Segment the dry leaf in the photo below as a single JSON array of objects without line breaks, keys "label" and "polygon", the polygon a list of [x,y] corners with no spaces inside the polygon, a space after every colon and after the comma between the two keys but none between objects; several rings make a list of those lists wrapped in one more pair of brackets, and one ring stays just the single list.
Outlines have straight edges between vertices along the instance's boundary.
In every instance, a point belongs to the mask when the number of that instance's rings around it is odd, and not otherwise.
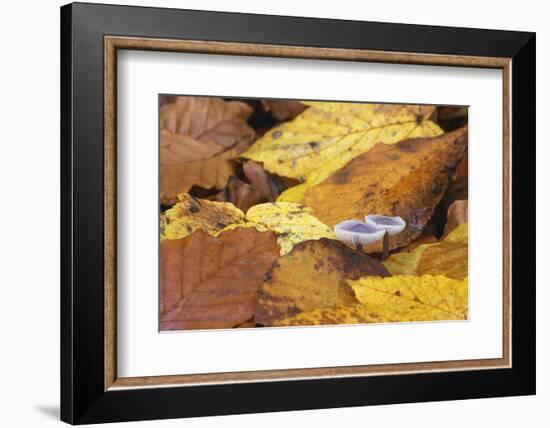
[{"label": "dry leaf", "polygon": [[452,232],[442,241],[438,244],[430,246],[424,250],[420,258],[416,271],[417,275],[423,275],[427,274],[436,275],[444,275],[450,278],[461,280],[468,277],[468,224],[464,223]]},{"label": "dry leaf", "polygon": [[262,203],[275,201],[280,193],[279,185],[270,177],[260,165],[252,161],[248,161],[243,164],[243,171],[246,178],[248,179],[248,183],[243,181],[236,177],[231,177],[228,184],[225,189],[213,198],[217,201],[230,202],[244,211],[255,205]]},{"label": "dry leaf", "polygon": [[362,278],[356,281],[348,281],[352,286],[360,303],[319,308],[299,313],[292,317],[275,320],[274,325],[281,326],[325,325],[338,324],[375,323],[450,320],[463,320],[468,318],[468,286],[467,279],[459,281],[442,276],[434,276],[426,275],[421,277],[415,276],[398,276],[385,278],[373,277]]},{"label": "dry leaf", "polygon": [[364,277],[357,280],[348,280],[348,284],[352,287],[359,302],[367,307],[372,306],[382,320],[378,322],[396,322],[467,319],[468,315],[468,283],[467,278],[459,280],[452,279],[441,275],[424,275],[420,276],[406,275],[399,275],[386,278],[371,277]]},{"label": "dry leaf", "polygon": [[255,319],[257,323],[269,326],[274,324],[277,320],[293,316],[300,312],[324,307],[357,303],[356,299],[352,290],[346,283],[346,279],[353,279],[368,275],[377,275],[384,276],[389,275],[384,267],[376,260],[361,252],[354,251],[340,242],[324,238],[319,240],[304,242],[296,245],[290,253],[280,258],[273,266],[267,275],[267,279],[261,287],[259,293],[259,305]]},{"label": "dry leaf", "polygon": [[161,203],[170,204],[176,202],[177,193],[185,192],[195,185],[206,189],[213,188],[221,189],[227,184],[227,180],[234,172],[235,166],[232,160],[248,147],[254,136],[254,130],[248,126],[246,120],[251,113],[251,108],[242,102],[228,102],[215,98],[178,97],[176,101],[162,106],[160,112],[160,156],[161,170],[160,183]]},{"label": "dry leaf", "polygon": [[464,200],[468,199],[468,152],[466,151],[464,155],[458,164],[456,168],[455,175],[449,187],[445,196],[446,204],[449,205],[456,200]]},{"label": "dry leaf", "polygon": [[278,202],[276,203],[267,203],[254,206],[248,210],[245,217],[247,226],[254,227],[260,231],[267,230],[274,231],[278,236],[278,241],[280,248],[281,256],[291,251],[293,246],[301,242],[323,238],[337,239],[332,230],[312,215],[311,209],[298,204]]},{"label": "dry leaf", "polygon": [[310,209],[299,204],[281,203],[268,203],[256,205],[249,209],[246,215],[239,209],[230,203],[208,201],[194,198],[188,194],[179,194],[180,203],[178,203],[161,215],[161,241],[165,239],[177,239],[187,236],[199,228],[215,236],[222,232],[240,227],[254,228],[260,231],[272,231],[277,233],[281,256],[288,253],[295,244],[305,241],[319,239],[325,237],[335,239],[333,231],[313,216]]},{"label": "dry leaf", "polygon": [[186,193],[178,195],[179,202],[165,212],[161,217],[161,240],[168,239],[172,240],[182,238],[189,235],[199,228],[214,236],[224,229],[227,229],[230,224],[232,228],[244,225],[244,213],[233,205],[229,203],[215,202],[194,198]]},{"label": "dry leaf", "polygon": [[262,100],[262,104],[266,112],[270,112],[273,117],[278,120],[283,121],[289,120],[293,119],[305,110],[307,107],[306,105],[298,101],[286,100]]},{"label": "dry leaf", "polygon": [[434,244],[424,244],[419,246],[410,252],[402,252],[393,254],[386,260],[383,263],[387,270],[393,275],[420,275],[424,274],[443,275],[460,280],[468,275],[468,225],[466,222],[454,230],[443,240]]},{"label": "dry leaf", "polygon": [[271,232],[259,232],[254,229],[238,228],[213,237],[201,230],[195,231],[192,235],[176,240],[165,240],[161,245],[160,269],[161,305],[161,330],[175,330],[207,328],[230,328],[250,320],[256,311],[257,303],[257,291],[267,271],[279,255],[275,234]]},{"label": "dry leaf", "polygon": [[280,176],[294,178],[304,182],[287,190],[279,197],[279,201],[292,202],[301,202],[306,189],[322,181],[353,159],[369,150],[377,143],[393,144],[406,138],[417,137],[431,137],[441,134],[441,129],[427,118],[434,113],[434,107],[354,103],[303,102],[310,107],[292,121],[276,127],[262,137],[243,154],[244,157],[263,163],[265,169]]},{"label": "dry leaf", "polygon": [[[304,203],[313,209],[314,215],[330,227],[342,221],[352,219],[363,220],[365,215],[376,214],[401,217],[408,224],[402,232],[390,238],[390,249],[402,247],[420,236],[447,187],[457,162],[464,152],[464,148],[467,143],[467,129],[462,129],[434,138],[406,140],[393,145],[379,144],[366,153],[352,161],[323,182],[307,190]],[[364,247],[367,252],[380,252],[382,248],[382,240]]]},{"label": "dry leaf", "polygon": [[447,212],[447,222],[445,226],[444,235],[446,235],[450,232],[455,229],[460,225],[468,222],[468,200],[460,200],[452,203],[449,208]]},{"label": "dry leaf", "polygon": [[198,142],[213,143],[219,146],[219,151],[235,147],[239,152],[247,148],[254,136],[254,132],[246,122],[252,113],[252,108],[245,103],[238,101],[225,101],[221,98],[205,97],[194,97],[180,96],[173,102],[162,106],[160,110],[160,129],[168,131],[173,134],[184,135]]}]

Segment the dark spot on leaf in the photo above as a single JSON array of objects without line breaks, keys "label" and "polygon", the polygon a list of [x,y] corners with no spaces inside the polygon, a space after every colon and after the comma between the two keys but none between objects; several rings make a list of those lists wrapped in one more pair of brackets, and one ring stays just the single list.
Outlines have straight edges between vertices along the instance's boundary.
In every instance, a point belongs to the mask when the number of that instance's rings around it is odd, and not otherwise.
[{"label": "dark spot on leaf", "polygon": [[222,229],[226,227],[226,226],[227,225],[222,222],[218,222],[216,226],[221,229]]},{"label": "dark spot on leaf", "polygon": [[308,143],[309,145],[312,149],[317,149],[315,148],[319,147],[319,143],[317,142],[312,142],[314,141]]},{"label": "dark spot on leaf", "polygon": [[275,131],[272,133],[272,137],[275,139],[278,139],[282,134],[282,132],[280,131]]},{"label": "dark spot on leaf", "polygon": [[396,144],[397,148],[403,152],[406,152],[413,153],[418,151],[418,146],[416,142],[416,140],[406,140]]},{"label": "dark spot on leaf", "polygon": [[351,171],[349,168],[345,168],[340,170],[331,177],[333,183],[338,184],[344,184],[348,182]]},{"label": "dark spot on leaf", "polygon": [[401,293],[398,289],[394,294],[394,296],[400,297],[401,295]]},{"label": "dark spot on leaf", "polygon": [[192,213],[196,213],[200,211],[200,207],[197,203],[191,202],[190,201],[189,207],[189,211]]},{"label": "dark spot on leaf", "polygon": [[416,115],[416,124],[419,125],[422,123],[423,117],[422,115]]}]

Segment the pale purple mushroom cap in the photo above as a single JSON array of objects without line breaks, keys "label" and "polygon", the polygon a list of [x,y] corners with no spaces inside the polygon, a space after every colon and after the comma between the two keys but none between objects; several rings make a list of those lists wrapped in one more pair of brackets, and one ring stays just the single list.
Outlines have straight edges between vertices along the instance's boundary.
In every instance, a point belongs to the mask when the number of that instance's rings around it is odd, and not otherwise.
[{"label": "pale purple mushroom cap", "polygon": [[393,217],[389,216],[377,215],[367,215],[365,218],[365,224],[366,224],[375,229],[383,232],[387,231],[389,235],[394,235],[399,233],[403,231],[406,226],[406,222],[402,218],[398,216]]},{"label": "pale purple mushroom cap", "polygon": [[347,220],[342,222],[341,222],[334,226],[334,233],[339,240],[351,244],[358,245],[364,245],[376,242],[382,238],[386,230],[380,230],[370,225],[357,220]]}]

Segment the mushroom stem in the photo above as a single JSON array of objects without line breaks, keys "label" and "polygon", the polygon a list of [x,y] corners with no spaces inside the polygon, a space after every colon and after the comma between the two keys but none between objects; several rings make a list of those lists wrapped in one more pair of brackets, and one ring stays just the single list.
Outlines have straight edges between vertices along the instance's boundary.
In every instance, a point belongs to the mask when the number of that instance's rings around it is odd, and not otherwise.
[{"label": "mushroom stem", "polygon": [[361,251],[361,252],[363,251],[362,244],[358,243],[356,245],[356,249],[357,251]]},{"label": "mushroom stem", "polygon": [[387,231],[386,231],[383,237],[383,243],[382,260],[386,260],[388,258],[389,252],[389,235]]}]

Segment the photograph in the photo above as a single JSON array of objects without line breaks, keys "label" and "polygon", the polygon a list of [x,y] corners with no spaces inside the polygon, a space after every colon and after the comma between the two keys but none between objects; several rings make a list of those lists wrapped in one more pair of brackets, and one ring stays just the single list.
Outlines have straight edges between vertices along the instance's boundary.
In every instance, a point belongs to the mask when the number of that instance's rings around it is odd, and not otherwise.
[{"label": "photograph", "polygon": [[159,331],[453,321],[468,321],[468,106],[422,105],[321,100],[245,98],[161,94],[159,98],[159,269]]}]

